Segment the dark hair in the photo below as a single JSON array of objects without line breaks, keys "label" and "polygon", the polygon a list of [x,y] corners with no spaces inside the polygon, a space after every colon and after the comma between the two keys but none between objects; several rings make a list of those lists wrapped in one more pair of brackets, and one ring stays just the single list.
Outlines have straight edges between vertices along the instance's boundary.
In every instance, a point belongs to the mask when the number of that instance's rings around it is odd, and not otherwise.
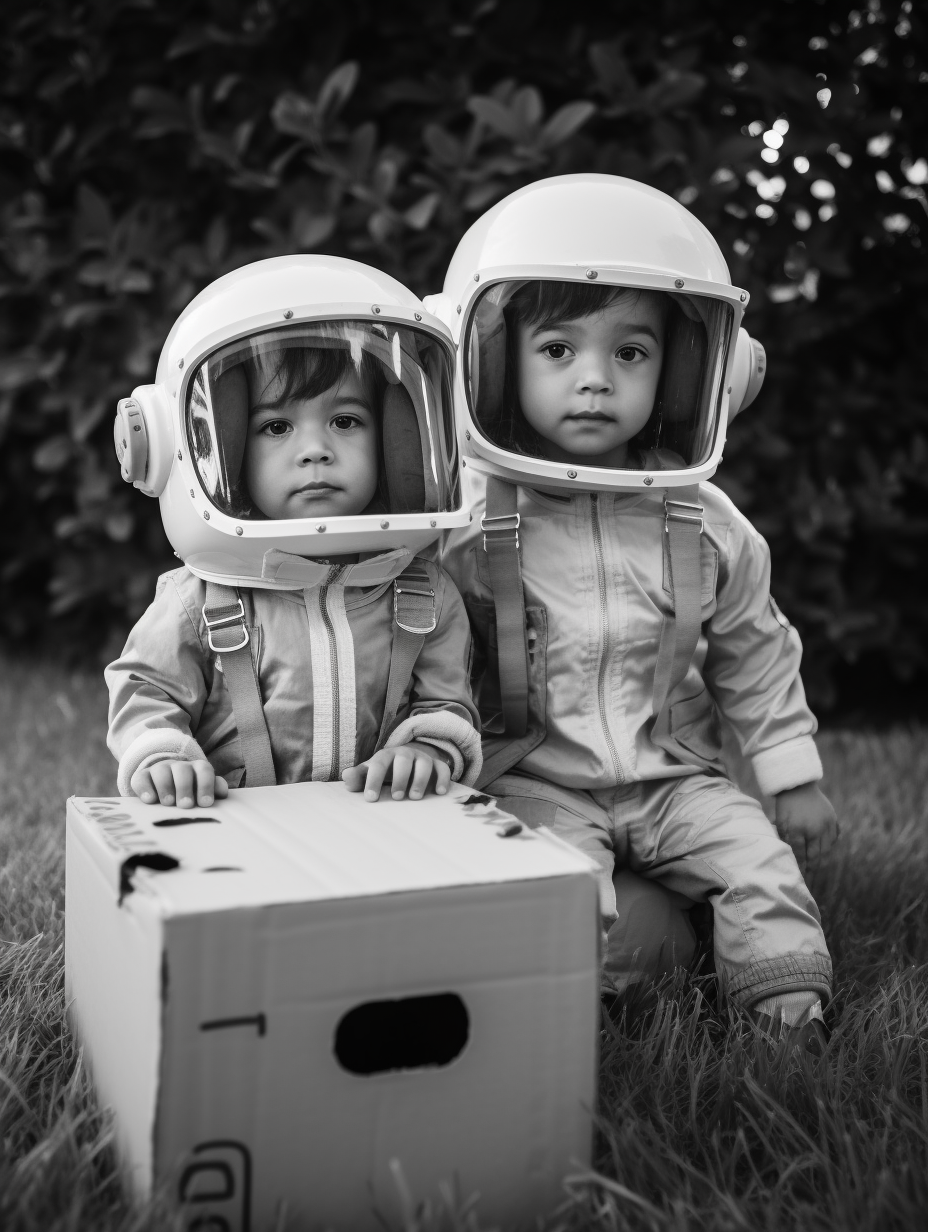
[{"label": "dark hair", "polygon": [[[511,451],[537,457],[545,457],[545,439],[527,422],[519,400],[516,378],[516,347],[518,327],[549,328],[601,312],[621,300],[631,297],[639,298],[642,291],[613,285],[595,285],[568,281],[533,280],[516,292],[504,309],[507,331],[507,356],[499,430],[493,435],[500,446]],[[630,444],[633,448],[646,447],[654,433],[649,421]],[[670,299],[664,292],[650,292],[658,297],[665,320],[673,307]]]}]

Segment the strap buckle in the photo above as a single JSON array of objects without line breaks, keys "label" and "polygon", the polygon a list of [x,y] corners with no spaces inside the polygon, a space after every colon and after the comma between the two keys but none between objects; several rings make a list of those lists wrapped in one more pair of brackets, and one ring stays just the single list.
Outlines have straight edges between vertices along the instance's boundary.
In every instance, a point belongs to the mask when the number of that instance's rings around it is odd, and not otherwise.
[{"label": "strap buckle", "polygon": [[[229,653],[243,649],[249,643],[250,637],[245,622],[245,611],[242,599],[238,598],[238,611],[212,620],[208,614],[208,609],[203,608],[203,616],[208,632],[208,645],[213,652],[218,654]],[[213,629],[219,629],[236,623],[240,622],[243,639],[238,645],[222,647],[216,646],[213,640]]]},{"label": "strap buckle", "polygon": [[[435,592],[431,586],[428,574],[423,571],[410,575],[407,571],[394,581],[393,586],[394,590],[393,607],[395,623],[403,630],[415,634],[425,634],[433,632],[437,625],[437,619],[435,609]],[[401,601],[400,596],[407,594],[431,599],[431,623],[426,627],[417,627],[405,623],[400,619],[399,610]]]},{"label": "strap buckle", "polygon": [[704,520],[702,516],[705,508],[701,505],[687,502],[665,499],[664,503],[665,513],[665,533],[669,533],[669,522],[674,521],[689,525],[696,525],[700,534],[704,531]]},{"label": "strap buckle", "polygon": [[[484,551],[487,551],[487,534],[495,536],[497,540],[501,540],[511,532],[514,540],[514,545],[518,549],[520,545],[519,528],[521,524],[521,513],[517,513],[492,516],[484,515],[481,519],[481,529],[483,533],[483,539]],[[490,527],[489,523],[499,524]]]}]

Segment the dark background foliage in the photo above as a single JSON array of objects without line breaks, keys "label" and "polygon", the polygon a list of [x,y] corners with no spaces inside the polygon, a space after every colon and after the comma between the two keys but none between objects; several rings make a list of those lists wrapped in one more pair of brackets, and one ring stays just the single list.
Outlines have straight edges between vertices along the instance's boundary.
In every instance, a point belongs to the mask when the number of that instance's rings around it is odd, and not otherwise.
[{"label": "dark background foliage", "polygon": [[[156,573],[172,562],[156,505],[120,482],[110,429],[116,400],[152,378],[161,343],[178,312],[205,283],[245,262],[284,253],[324,250],[374,263],[423,293],[440,289],[447,260],[465,227],[501,196],[540,176],[592,169],[641,179],[677,196],[711,228],[752,302],[748,324],[768,349],[769,375],[759,402],[734,425],[719,480],[772,544],[775,595],[804,635],[806,686],[820,708],[874,714],[917,705],[928,676],[928,590],[920,576],[927,537],[928,415],[925,402],[926,303],[928,26],[919,3],[872,0],[855,9],[825,0],[651,0],[426,0],[253,0],[4,0],[0,28],[0,635],[9,645],[50,644],[81,654],[109,652],[151,598]],[[763,161],[764,137],[777,120],[789,122],[776,163]]]}]

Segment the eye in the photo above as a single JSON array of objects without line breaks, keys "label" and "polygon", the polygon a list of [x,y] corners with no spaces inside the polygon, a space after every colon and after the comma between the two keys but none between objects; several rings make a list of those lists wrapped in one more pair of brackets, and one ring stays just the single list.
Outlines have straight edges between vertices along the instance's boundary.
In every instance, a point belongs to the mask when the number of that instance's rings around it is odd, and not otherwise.
[{"label": "eye", "polygon": [[647,357],[639,347],[629,345],[618,349],[616,353],[616,357],[624,362],[630,363]]},{"label": "eye", "polygon": [[363,422],[359,417],[349,414],[339,414],[332,419],[331,423],[334,428],[340,431],[347,431],[359,426],[363,426]]},{"label": "eye", "polygon": [[562,343],[552,343],[545,345],[541,352],[553,360],[559,360],[565,357],[568,352],[568,348],[566,344]]},{"label": "eye", "polygon": [[290,424],[284,420],[272,420],[263,424],[260,430],[262,433],[272,437],[281,437],[287,434],[290,429]]}]

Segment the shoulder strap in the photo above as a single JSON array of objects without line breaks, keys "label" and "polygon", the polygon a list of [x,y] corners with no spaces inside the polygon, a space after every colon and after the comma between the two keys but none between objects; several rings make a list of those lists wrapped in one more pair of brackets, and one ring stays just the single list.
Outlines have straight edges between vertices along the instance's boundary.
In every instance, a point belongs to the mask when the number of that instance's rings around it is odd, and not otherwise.
[{"label": "shoulder strap", "polygon": [[428,634],[435,630],[437,623],[435,593],[428,573],[420,560],[414,559],[394,581],[394,622],[391,661],[383,717],[376,748],[382,748],[395,724],[396,716],[410,681],[419,654]]},{"label": "shoulder strap", "polygon": [[206,602],[203,611],[210,649],[219,655],[243,752],[246,787],[276,785],[276,776],[259,683],[249,644],[250,639],[245,616],[245,606],[240,591],[208,581]]},{"label": "shoulder strap", "polygon": [[669,726],[668,698],[685,677],[696,650],[701,627],[701,536],[703,528],[703,506],[698,503],[699,488],[694,486],[677,491],[681,499],[665,498],[664,527],[669,549],[672,616],[665,616],[662,628],[655,671],[653,696],[652,700],[656,734],[665,734]]},{"label": "shoulder strap", "polygon": [[496,616],[499,677],[505,735],[513,737],[524,736],[528,724],[528,661],[523,588],[518,534],[521,518],[517,510],[518,488],[514,485],[492,476],[487,481],[485,514],[481,522]]}]

